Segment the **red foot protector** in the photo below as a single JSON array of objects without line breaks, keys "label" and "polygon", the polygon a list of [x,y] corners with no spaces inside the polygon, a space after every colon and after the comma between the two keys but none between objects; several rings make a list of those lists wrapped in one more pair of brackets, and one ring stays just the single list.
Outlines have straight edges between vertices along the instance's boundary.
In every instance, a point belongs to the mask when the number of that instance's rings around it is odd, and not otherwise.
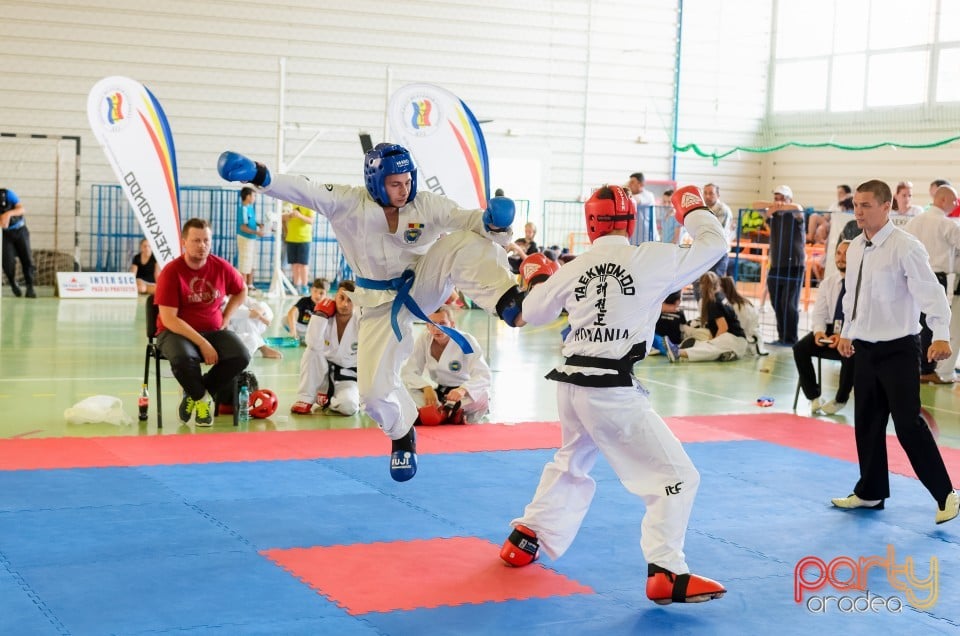
[{"label": "red foot protector", "polygon": [[379,612],[563,596],[594,593],[592,589],[537,564],[522,568],[506,568],[498,557],[499,546],[473,536],[305,548],[265,550],[262,554],[353,615]]}]

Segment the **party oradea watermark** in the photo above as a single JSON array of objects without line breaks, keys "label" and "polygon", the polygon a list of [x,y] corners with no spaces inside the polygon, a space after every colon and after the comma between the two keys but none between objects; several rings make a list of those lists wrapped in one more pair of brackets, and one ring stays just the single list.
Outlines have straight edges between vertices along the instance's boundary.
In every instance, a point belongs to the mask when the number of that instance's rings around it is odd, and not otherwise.
[{"label": "party oradea watermark", "polygon": [[[794,568],[794,602],[805,605],[808,611],[820,614],[835,612],[851,614],[878,613],[902,613],[905,604],[919,610],[928,610],[937,603],[939,592],[939,560],[934,556],[930,556],[926,576],[917,575],[913,556],[907,556],[898,564],[894,545],[888,544],[885,556],[861,556],[857,558],[840,555],[828,561],[816,556],[807,556],[800,559]],[[886,596],[873,592],[884,587],[881,581],[874,579],[872,589],[870,585],[871,571],[875,577],[883,576],[896,593]]]}]

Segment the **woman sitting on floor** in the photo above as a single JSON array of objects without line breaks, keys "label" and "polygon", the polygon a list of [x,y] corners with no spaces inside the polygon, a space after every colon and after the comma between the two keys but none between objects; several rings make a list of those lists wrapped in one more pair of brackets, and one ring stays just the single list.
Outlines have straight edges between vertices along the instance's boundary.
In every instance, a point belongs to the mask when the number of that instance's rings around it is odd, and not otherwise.
[{"label": "woman sitting on floor", "polygon": [[747,348],[747,341],[733,306],[728,302],[721,291],[719,278],[713,271],[708,271],[699,278],[701,293],[701,324],[709,330],[711,337],[707,340],[696,340],[688,339],[682,344],[686,346],[682,348],[667,342],[667,354],[671,362],[678,362],[685,359],[691,362],[716,360],[725,361],[735,360],[745,355]]}]

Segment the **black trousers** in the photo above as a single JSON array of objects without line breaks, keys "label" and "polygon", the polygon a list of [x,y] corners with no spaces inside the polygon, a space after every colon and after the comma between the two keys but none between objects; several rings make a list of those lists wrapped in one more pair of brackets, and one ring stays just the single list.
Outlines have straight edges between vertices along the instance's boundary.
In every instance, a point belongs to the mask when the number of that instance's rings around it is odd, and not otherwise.
[{"label": "black trousers", "polygon": [[920,481],[938,502],[943,501],[952,490],[952,484],[939,450],[930,430],[920,417],[919,372],[920,346],[918,337],[913,335],[891,341],[872,343],[859,340],[854,341],[857,359],[854,376],[854,388],[857,397],[855,405],[855,435],[861,476],[854,489],[855,495],[868,500],[884,499],[890,496],[886,437],[887,420],[892,416],[896,436]]},{"label": "black trousers", "polygon": [[16,259],[19,258],[23,272],[25,284],[30,289],[34,284],[34,268],[30,243],[30,235],[26,224],[16,229],[7,229],[2,231],[3,250],[2,261],[2,268],[11,286],[16,287]]},{"label": "black trousers", "polygon": [[187,394],[197,401],[207,392],[216,396],[221,390],[229,388],[234,378],[247,367],[251,358],[250,354],[236,333],[223,329],[218,331],[200,333],[211,343],[218,355],[218,362],[209,369],[206,374],[202,374],[200,366],[203,359],[198,348],[188,339],[166,329],[157,336],[157,344],[161,352],[170,361],[172,373]]},{"label": "black trousers", "polygon": [[[920,370],[921,374],[933,374],[936,370],[937,362],[931,362],[927,360],[926,353],[932,343],[932,330],[928,327],[925,314],[921,313],[920,318],[921,329],[920,336],[921,355]],[[947,273],[936,272],[935,275],[943,288],[944,288],[945,295],[947,291]]]},{"label": "black trousers", "polygon": [[793,354],[799,378],[800,385],[805,397],[810,400],[820,397],[821,392],[817,382],[812,358],[817,357],[833,360],[839,360],[841,364],[839,383],[835,399],[839,403],[847,403],[854,384],[854,373],[855,357],[845,358],[835,349],[817,344],[811,331],[793,346]]}]

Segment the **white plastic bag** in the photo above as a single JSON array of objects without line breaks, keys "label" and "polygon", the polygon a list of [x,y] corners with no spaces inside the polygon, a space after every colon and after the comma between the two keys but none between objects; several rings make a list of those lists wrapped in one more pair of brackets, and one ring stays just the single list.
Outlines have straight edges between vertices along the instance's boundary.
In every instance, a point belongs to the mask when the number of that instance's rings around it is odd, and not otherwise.
[{"label": "white plastic bag", "polygon": [[107,423],[119,426],[125,426],[133,423],[133,419],[122,410],[122,402],[119,398],[103,395],[97,395],[89,397],[66,409],[64,415],[68,424]]}]

